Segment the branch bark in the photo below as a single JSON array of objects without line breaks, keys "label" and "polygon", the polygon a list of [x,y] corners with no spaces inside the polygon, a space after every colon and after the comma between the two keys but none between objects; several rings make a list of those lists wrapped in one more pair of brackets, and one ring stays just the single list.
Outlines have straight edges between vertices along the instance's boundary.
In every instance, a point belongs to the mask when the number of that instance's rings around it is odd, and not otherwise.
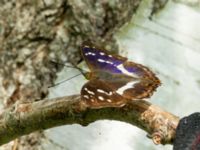
[{"label": "branch bark", "polygon": [[179,122],[179,118],[146,101],[141,100],[137,101],[133,101],[120,108],[111,108],[91,109],[84,105],[81,100],[79,95],[75,95],[71,96],[59,98],[49,100],[48,99],[30,103],[18,104],[7,109],[1,113],[0,118],[0,145],[8,142],[18,137],[38,130],[42,130],[62,125],[71,124],[77,123],[85,126],[97,120],[107,119],[112,120],[117,120],[129,123],[138,127],[146,131],[153,140],[155,144],[171,144],[174,138],[176,128]]}]

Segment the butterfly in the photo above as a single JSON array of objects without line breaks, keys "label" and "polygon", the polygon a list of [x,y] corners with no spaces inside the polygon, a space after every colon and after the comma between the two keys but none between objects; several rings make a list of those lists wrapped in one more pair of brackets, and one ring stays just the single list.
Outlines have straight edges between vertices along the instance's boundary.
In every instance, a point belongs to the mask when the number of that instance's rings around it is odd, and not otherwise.
[{"label": "butterfly", "polygon": [[125,105],[128,101],[144,99],[150,97],[156,89],[161,83],[154,73],[144,66],[127,60],[128,58],[117,55],[112,54],[105,50],[96,47],[89,43],[83,43],[81,50],[81,54],[91,72],[89,72],[89,81],[85,84],[83,86],[81,90],[81,101],[85,103],[88,107],[92,108],[113,107],[121,107]]}]

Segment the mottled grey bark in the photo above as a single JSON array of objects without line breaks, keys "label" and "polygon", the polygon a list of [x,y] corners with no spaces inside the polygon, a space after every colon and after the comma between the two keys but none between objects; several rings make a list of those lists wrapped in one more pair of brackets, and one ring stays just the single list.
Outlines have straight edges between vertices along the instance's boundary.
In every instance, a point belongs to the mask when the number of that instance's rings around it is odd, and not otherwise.
[{"label": "mottled grey bark", "polygon": [[60,62],[69,61],[75,63],[80,60],[79,47],[82,42],[86,40],[94,40],[100,44],[104,42],[108,45],[112,45],[112,49],[117,47],[112,34],[132,17],[133,13],[137,8],[139,4],[139,0],[120,1],[116,0],[110,1],[100,1],[84,0],[80,1],[68,0],[69,1],[59,0],[55,1],[47,0],[40,1],[40,0],[33,1],[21,0],[17,1],[0,1],[0,37],[1,53],[0,61],[1,87],[0,91],[1,95],[1,99],[5,102],[7,106],[19,100],[25,100],[23,101],[38,99],[46,96],[48,92],[48,86],[52,84],[58,70],[58,66],[53,65],[48,61],[53,60]]}]

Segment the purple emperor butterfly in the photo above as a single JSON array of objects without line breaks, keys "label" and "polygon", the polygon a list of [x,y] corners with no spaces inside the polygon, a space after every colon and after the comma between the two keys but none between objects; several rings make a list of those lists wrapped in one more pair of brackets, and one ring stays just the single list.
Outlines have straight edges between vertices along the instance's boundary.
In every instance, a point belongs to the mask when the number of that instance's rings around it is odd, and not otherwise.
[{"label": "purple emperor butterfly", "polygon": [[95,47],[90,44],[86,44],[84,43],[81,50],[82,56],[86,62],[91,72],[90,71],[89,77],[89,81],[82,87],[81,92],[81,100],[87,105],[91,108],[112,107],[121,107],[127,103],[128,101],[137,100],[150,97],[156,89],[160,84],[160,80],[156,77],[154,73],[144,66],[133,62],[127,61],[127,58],[118,55],[114,55],[104,50]]}]

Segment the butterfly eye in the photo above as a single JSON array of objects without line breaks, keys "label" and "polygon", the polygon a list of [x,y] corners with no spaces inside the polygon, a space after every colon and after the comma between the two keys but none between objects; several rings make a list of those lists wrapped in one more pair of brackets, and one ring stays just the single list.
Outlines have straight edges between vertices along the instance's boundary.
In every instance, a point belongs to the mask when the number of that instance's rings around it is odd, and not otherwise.
[{"label": "butterfly eye", "polygon": [[90,79],[92,78],[92,73],[90,72],[86,72],[85,74],[84,72],[84,77],[89,80]]}]

